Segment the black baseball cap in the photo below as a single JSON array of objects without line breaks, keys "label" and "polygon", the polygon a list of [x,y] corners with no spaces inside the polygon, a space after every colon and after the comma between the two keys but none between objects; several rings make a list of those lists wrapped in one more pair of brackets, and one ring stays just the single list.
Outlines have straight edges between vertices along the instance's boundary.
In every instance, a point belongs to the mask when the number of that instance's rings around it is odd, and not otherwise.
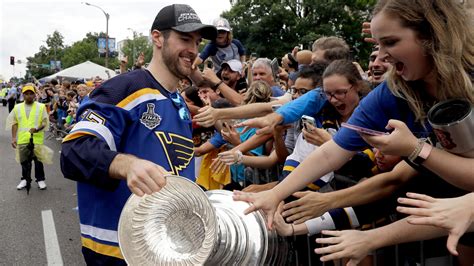
[{"label": "black baseball cap", "polygon": [[172,29],[179,32],[189,32],[200,31],[202,37],[209,40],[214,40],[217,36],[217,30],[214,26],[202,24],[200,19],[194,10],[189,5],[181,4],[174,4],[165,7],[159,11],[154,21],[151,29],[152,31],[156,29],[160,31],[165,30]]}]

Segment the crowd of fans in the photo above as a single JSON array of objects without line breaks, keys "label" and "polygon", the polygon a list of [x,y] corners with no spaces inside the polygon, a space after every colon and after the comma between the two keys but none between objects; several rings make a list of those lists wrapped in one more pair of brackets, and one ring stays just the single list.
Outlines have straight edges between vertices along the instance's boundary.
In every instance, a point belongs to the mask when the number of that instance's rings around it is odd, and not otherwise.
[{"label": "crowd of fans", "polygon": [[15,104],[23,102],[23,95],[21,91],[24,86],[31,85],[36,87],[36,101],[45,104],[49,117],[49,121],[51,126],[49,129],[51,132],[50,136],[60,140],[71,130],[74,125],[76,112],[78,108],[84,100],[87,100],[87,94],[104,81],[98,77],[85,81],[69,81],[65,80],[61,82],[55,79],[53,79],[42,84],[38,82],[36,85],[31,83],[27,84],[18,84],[8,83],[2,88],[0,96],[1,97],[3,106],[8,106],[10,113]]}]

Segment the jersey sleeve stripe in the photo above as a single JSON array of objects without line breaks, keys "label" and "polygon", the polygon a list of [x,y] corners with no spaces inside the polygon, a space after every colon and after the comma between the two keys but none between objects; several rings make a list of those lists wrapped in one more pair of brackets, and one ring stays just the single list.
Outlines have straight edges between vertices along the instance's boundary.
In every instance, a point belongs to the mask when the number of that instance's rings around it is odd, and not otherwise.
[{"label": "jersey sleeve stripe", "polygon": [[71,131],[71,133],[75,133],[76,131],[92,133],[94,135],[101,138],[107,143],[111,151],[116,151],[116,146],[115,141],[111,132],[107,127],[101,124],[87,121],[79,121],[74,127]]},{"label": "jersey sleeve stripe", "polygon": [[68,134],[62,141],[63,143],[69,141],[76,139],[80,137],[88,135],[95,136],[95,135],[89,132],[80,131],[76,131],[76,132]]},{"label": "jersey sleeve stripe", "polygon": [[149,88],[145,88],[137,91],[127,97],[117,104],[116,106],[122,108],[126,110],[130,110],[144,102],[151,100],[164,100],[167,98],[161,94],[158,90]]},{"label": "jersey sleeve stripe", "polygon": [[118,235],[117,231],[105,229],[89,225],[81,224],[80,223],[80,228],[81,234],[87,235],[97,239],[105,241],[114,243],[118,243]]},{"label": "jersey sleeve stripe", "polygon": [[286,165],[285,165],[283,169],[283,171],[287,171],[291,172],[296,168],[294,166]]},{"label": "jersey sleeve stripe", "polygon": [[81,236],[81,241],[83,246],[95,252],[103,255],[115,257],[120,259],[124,259],[119,247],[115,246],[112,246],[96,242],[88,238],[82,237]]}]

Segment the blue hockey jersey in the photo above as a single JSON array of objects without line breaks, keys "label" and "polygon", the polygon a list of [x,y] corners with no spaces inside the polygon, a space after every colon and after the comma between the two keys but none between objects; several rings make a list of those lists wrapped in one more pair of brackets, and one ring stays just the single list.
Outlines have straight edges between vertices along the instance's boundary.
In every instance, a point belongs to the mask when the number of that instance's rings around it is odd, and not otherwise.
[{"label": "blue hockey jersey", "polygon": [[89,101],[80,107],[77,114],[78,121],[68,136],[64,139],[61,160],[61,167],[65,177],[78,181],[77,185],[81,235],[83,246],[104,255],[122,258],[118,243],[117,228],[121,210],[131,193],[125,181],[108,178],[108,167],[117,153],[131,154],[158,164],[171,173],[195,180],[193,155],[192,126],[188,109],[179,93],[171,93],[162,87],[147,70],[136,70],[119,76],[107,81],[91,93]]}]

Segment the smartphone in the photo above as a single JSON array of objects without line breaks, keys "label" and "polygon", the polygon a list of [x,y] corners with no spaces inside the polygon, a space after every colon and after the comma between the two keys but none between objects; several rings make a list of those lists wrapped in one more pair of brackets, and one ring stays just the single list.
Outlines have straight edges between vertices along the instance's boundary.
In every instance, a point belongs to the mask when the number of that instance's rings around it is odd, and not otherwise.
[{"label": "smartphone", "polygon": [[373,136],[388,135],[390,134],[387,132],[383,132],[370,129],[354,125],[343,122],[341,125],[343,127],[357,131],[359,133],[365,134]]},{"label": "smartphone", "polygon": [[276,81],[277,77],[277,76],[279,72],[279,67],[278,60],[279,59],[275,58],[271,61],[271,66],[273,75]]},{"label": "smartphone", "polygon": [[206,67],[212,69],[213,67],[213,62],[211,60],[207,60],[209,61],[206,61]]},{"label": "smartphone", "polygon": [[274,112],[279,109],[282,105],[283,104],[274,104],[276,105],[272,105],[271,107],[273,111]]},{"label": "smartphone", "polygon": [[308,124],[314,126],[312,127],[316,127],[315,119],[313,117],[305,115],[303,115],[301,119],[303,127],[307,130],[308,130],[307,124],[308,126]]}]

